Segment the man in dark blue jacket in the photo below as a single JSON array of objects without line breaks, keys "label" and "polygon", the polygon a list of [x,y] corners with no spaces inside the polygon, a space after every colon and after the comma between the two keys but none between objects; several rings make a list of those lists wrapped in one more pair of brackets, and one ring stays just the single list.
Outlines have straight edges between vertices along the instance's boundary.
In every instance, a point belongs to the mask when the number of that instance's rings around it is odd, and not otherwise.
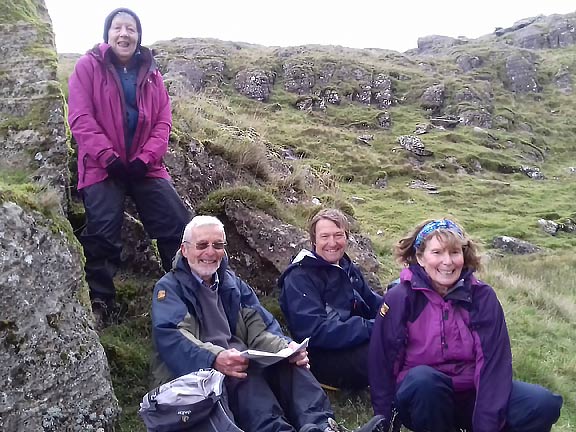
[{"label": "man in dark blue jacket", "polygon": [[[155,287],[152,305],[153,340],[156,351],[153,370],[156,386],[176,377],[202,369],[213,368],[224,373],[229,405],[239,427],[248,432],[336,432],[340,430],[333,419],[334,415],[327,397],[309,369],[307,351],[297,351],[286,359],[268,366],[258,364],[256,360],[249,360],[240,352],[249,349],[275,353],[286,348],[294,350],[297,344],[283,334],[277,321],[259,302],[253,290],[227,267],[225,256],[226,239],[223,225],[218,219],[210,216],[196,216],[185,228],[181,247],[173,269],[158,281]],[[384,417],[375,417],[356,432],[384,432]]]},{"label": "man in dark blue jacket", "polygon": [[334,209],[323,209],[311,219],[309,228],[310,238],[314,251],[303,249],[279,278],[279,285],[281,290],[280,304],[292,336],[297,339],[310,338],[308,350],[312,372],[321,383],[340,388],[365,388],[368,384],[367,362],[369,341],[374,320],[383,298],[369,287],[358,268],[345,253],[347,247],[349,234],[349,223],[346,217],[341,211]]}]

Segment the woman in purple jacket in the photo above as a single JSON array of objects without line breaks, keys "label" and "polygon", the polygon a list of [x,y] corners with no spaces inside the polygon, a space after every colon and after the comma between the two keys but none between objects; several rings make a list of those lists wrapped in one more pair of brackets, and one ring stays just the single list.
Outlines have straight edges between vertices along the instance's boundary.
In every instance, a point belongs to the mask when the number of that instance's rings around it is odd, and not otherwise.
[{"label": "woman in purple jacket", "polygon": [[179,247],[183,229],[191,217],[171,183],[170,178],[163,164],[163,158],[167,150],[172,118],[169,97],[150,50],[141,46],[142,30],[140,20],[134,12],[122,7],[111,12],[104,22],[104,43],[97,45],[79,59],[69,80],[69,122],[72,133],[78,145],[78,187],[85,207],[86,225],[80,237],[86,257],[85,269],[97,325],[106,324],[114,304],[115,290],[113,278],[119,265],[122,247],[121,236],[125,197],[130,195],[136,205],[141,221],[150,237],[156,239],[164,270],[169,271],[172,258]]},{"label": "woman in purple jacket", "polygon": [[563,399],[540,386],[513,380],[510,342],[502,308],[492,287],[478,280],[474,275],[480,264],[476,245],[468,238],[463,229],[451,220],[428,220],[415,228],[411,234],[399,241],[395,249],[396,258],[407,267],[400,273],[400,283],[387,292],[372,332],[369,355],[370,391],[375,414],[391,419],[393,410],[397,412],[402,424],[416,432],[448,432],[461,429],[477,432],[546,432],[558,420]]}]

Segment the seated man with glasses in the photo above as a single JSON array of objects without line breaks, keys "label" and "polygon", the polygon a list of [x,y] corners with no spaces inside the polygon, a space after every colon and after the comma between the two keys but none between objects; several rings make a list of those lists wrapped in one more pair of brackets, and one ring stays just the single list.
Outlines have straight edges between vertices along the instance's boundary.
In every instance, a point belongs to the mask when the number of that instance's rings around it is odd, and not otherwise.
[{"label": "seated man with glasses", "polygon": [[[185,229],[180,250],[175,259],[174,268],[156,283],[152,304],[152,329],[155,352],[153,363],[154,384],[159,385],[177,377],[201,369],[214,368],[224,374],[229,406],[239,427],[248,432],[296,431],[301,432],[336,432],[340,429],[333,419],[334,415],[327,397],[309,369],[307,352],[303,350],[270,366],[260,367],[242,355],[241,351],[250,349],[275,353],[287,347],[294,349],[297,344],[283,334],[277,321],[259,302],[252,288],[228,269],[225,249],[226,239],[223,224],[213,216],[195,216]],[[375,417],[356,432],[369,432],[384,431],[384,417]]]},{"label": "seated man with glasses", "polygon": [[310,338],[308,349],[312,372],[323,385],[337,388],[360,389],[368,387],[368,349],[372,328],[383,299],[369,287],[359,269],[346,254],[350,226],[346,216],[339,209],[322,209],[311,218],[309,225],[309,233],[313,251],[303,249],[279,278],[279,285],[281,290],[280,304],[292,336],[296,339]]}]

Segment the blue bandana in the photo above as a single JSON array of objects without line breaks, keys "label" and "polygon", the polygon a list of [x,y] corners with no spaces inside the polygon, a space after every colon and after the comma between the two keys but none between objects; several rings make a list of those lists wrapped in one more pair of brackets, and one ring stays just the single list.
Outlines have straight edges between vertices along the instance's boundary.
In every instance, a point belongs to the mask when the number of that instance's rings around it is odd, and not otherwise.
[{"label": "blue bandana", "polygon": [[428,223],[423,227],[417,235],[415,240],[413,246],[415,250],[419,248],[426,237],[431,233],[439,229],[446,229],[456,233],[463,238],[462,230],[452,221],[447,219],[442,220],[435,220]]}]

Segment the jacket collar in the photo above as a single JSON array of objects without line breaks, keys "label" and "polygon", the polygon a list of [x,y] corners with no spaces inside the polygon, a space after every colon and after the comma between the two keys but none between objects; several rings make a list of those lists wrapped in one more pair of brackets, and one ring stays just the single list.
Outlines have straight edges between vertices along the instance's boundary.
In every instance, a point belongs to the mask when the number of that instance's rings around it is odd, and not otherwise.
[{"label": "jacket collar", "polygon": [[314,266],[337,266],[345,269],[349,268],[352,262],[349,256],[345,253],[337,265],[329,263],[316,253],[311,251],[307,249],[302,249],[296,256],[293,260],[291,264],[302,264]]},{"label": "jacket collar", "polygon": [[[114,63],[112,60],[113,52],[110,45],[106,43],[99,43],[94,46],[87,54],[89,54],[96,58],[98,61],[107,65]],[[135,56],[140,56],[140,64],[146,65],[148,72],[154,72],[157,70],[157,66],[155,60],[153,56],[153,52],[148,48],[143,46],[139,46],[136,51]]]},{"label": "jacket collar", "polygon": [[[453,288],[450,289],[448,293],[444,298],[446,300],[462,301],[467,303],[471,303],[471,299],[472,285],[478,281],[475,277],[473,269],[464,268],[459,279]],[[411,264],[409,267],[402,270],[400,276],[400,282],[407,282],[412,290],[422,290],[420,289],[435,291],[428,275],[420,265],[416,264]]]}]

